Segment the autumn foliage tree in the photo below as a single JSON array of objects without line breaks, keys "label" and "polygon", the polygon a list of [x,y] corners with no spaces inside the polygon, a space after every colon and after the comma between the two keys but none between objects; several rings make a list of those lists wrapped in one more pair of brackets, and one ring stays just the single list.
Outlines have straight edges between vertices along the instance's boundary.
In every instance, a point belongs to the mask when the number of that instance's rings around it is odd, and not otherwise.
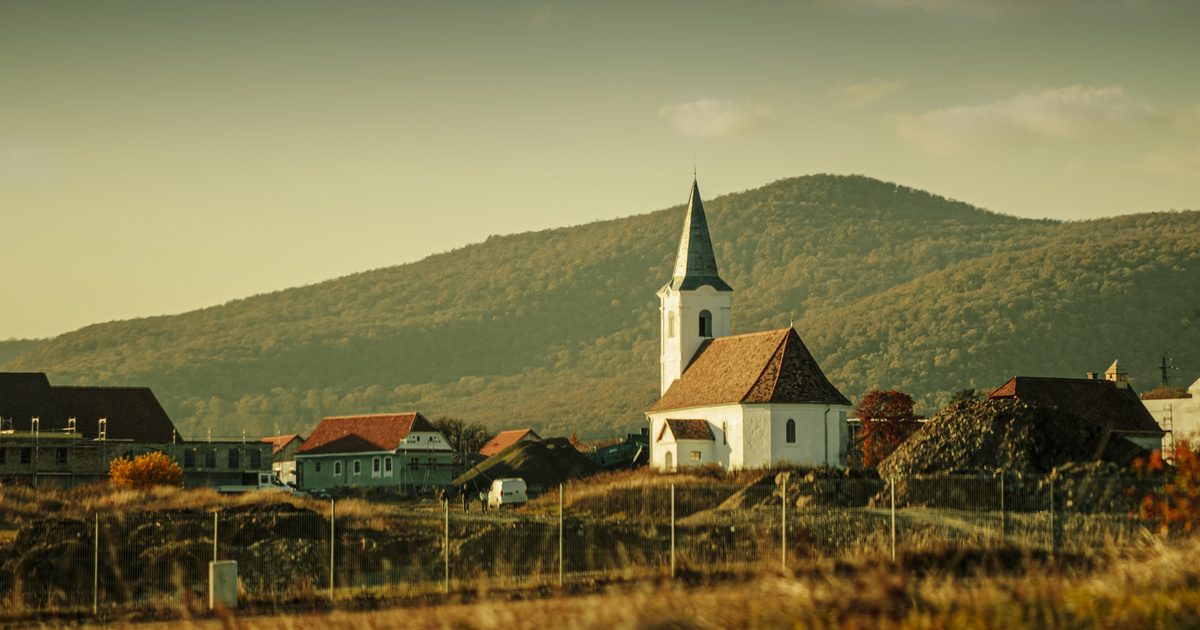
[{"label": "autumn foliage tree", "polygon": [[857,440],[858,454],[864,467],[873,467],[889,455],[914,432],[919,428],[918,416],[914,414],[914,404],[911,396],[901,391],[873,389],[862,397],[855,410],[860,426]]},{"label": "autumn foliage tree", "polygon": [[110,467],[110,483],[115,486],[144,489],[159,485],[182,486],[183,470],[170,456],[160,452],[150,452],[130,459],[125,457],[112,460]]},{"label": "autumn foliage tree", "polygon": [[1134,470],[1143,475],[1166,474],[1167,480],[1159,489],[1143,498],[1138,510],[1140,518],[1156,527],[1162,533],[1174,532],[1195,533],[1200,530],[1200,455],[1187,440],[1182,440],[1173,447],[1172,468],[1167,467],[1160,451],[1154,451],[1149,458],[1134,460]]}]

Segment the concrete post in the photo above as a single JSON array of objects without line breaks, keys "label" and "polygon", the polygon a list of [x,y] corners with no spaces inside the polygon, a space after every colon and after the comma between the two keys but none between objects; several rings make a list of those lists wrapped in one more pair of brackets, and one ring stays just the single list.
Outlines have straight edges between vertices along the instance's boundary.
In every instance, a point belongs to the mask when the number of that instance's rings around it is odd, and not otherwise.
[{"label": "concrete post", "polygon": [[788,500],[787,496],[788,484],[790,476],[786,471],[783,475],[783,481],[781,489],[781,571],[786,572],[787,568],[787,506]]},{"label": "concrete post", "polygon": [[1005,490],[1006,490],[1006,475],[1002,474],[1000,478],[1000,532],[1001,543],[1004,544],[1007,540],[1007,518]]},{"label": "concrete post", "polygon": [[560,482],[559,493],[559,504],[558,519],[559,523],[558,556],[558,583],[561,588],[564,583],[564,490],[564,486]]},{"label": "concrete post", "polygon": [[896,516],[895,493],[895,483],[894,478],[889,480],[890,491],[891,515],[891,559],[894,563],[896,559]]},{"label": "concrete post", "polygon": [[450,591],[450,564],[449,560],[450,556],[449,527],[449,498],[444,501],[444,570],[444,592],[448,594]]},{"label": "concrete post", "polygon": [[329,556],[330,560],[329,573],[329,596],[332,603],[334,598],[335,582],[336,535],[335,523],[336,519],[336,499],[331,499],[330,536],[330,551]]},{"label": "concrete post", "polygon": [[1051,555],[1053,556],[1057,553],[1059,544],[1057,532],[1054,478],[1052,475],[1049,479],[1049,515],[1051,546]]},{"label": "concrete post", "polygon": [[670,489],[670,574],[673,579],[676,574],[676,535],[675,502],[675,486],[672,482]]},{"label": "concrete post", "polygon": [[94,527],[94,547],[93,570],[93,594],[92,611],[94,616],[98,614],[98,584],[99,562],[99,520],[98,513],[96,513]]}]

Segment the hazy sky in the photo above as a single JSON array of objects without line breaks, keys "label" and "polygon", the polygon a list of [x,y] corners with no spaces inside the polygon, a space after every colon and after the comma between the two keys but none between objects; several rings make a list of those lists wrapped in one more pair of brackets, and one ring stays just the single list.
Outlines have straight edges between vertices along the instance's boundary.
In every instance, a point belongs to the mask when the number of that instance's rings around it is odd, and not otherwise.
[{"label": "hazy sky", "polygon": [[787,2],[518,2],[88,1],[76,3],[4,0],[0,13],[0,338],[55,335],[93,322],[184,311],[258,293],[413,260],[495,235],[646,212],[685,201],[695,158],[706,198],[812,172],[859,173],[918,187],[994,210],[1030,217],[1085,218],[1200,205],[1200,2],[1159,0],[814,0]]}]

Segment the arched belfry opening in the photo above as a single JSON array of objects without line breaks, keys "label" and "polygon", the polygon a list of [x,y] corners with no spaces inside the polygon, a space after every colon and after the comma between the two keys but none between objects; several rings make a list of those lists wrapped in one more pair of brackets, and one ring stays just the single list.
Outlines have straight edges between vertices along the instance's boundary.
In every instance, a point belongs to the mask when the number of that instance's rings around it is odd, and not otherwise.
[{"label": "arched belfry opening", "polygon": [[702,310],[699,314],[699,336],[702,338],[712,338],[712,315],[710,311],[706,310]]}]

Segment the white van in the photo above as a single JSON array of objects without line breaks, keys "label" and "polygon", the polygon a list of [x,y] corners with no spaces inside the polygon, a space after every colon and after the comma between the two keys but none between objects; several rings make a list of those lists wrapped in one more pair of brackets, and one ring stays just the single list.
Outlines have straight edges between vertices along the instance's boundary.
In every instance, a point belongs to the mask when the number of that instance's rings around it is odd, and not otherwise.
[{"label": "white van", "polygon": [[494,479],[488,495],[488,508],[497,509],[506,506],[513,506],[522,504],[527,501],[527,489],[526,482],[520,478]]}]

